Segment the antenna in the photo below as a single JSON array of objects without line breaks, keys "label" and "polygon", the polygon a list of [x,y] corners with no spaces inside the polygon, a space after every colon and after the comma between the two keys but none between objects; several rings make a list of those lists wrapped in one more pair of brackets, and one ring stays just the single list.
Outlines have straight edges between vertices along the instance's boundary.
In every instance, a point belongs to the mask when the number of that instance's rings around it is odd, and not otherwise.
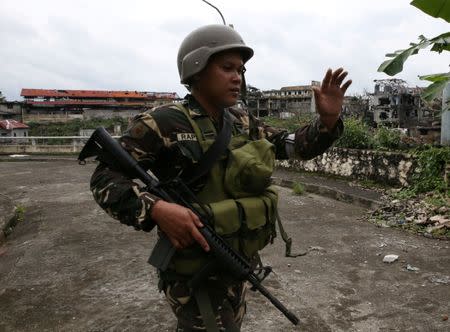
[{"label": "antenna", "polygon": [[220,11],[217,7],[213,5],[209,2],[205,0],[201,0],[212,7],[217,10],[221,17],[224,25],[226,25],[226,23],[224,17]]}]

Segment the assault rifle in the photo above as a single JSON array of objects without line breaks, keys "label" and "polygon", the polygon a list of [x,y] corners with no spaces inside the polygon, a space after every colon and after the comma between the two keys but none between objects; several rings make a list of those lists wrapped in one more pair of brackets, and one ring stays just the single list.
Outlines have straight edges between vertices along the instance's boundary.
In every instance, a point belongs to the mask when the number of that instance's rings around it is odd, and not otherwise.
[{"label": "assault rifle", "polygon": [[[138,163],[104,128],[100,127],[96,129],[83,148],[78,157],[80,164],[84,164],[86,158],[95,156],[114,167],[118,167],[127,177],[140,179],[147,187],[148,191],[167,201],[182,205],[192,210],[199,218],[204,226],[198,229],[210,246],[211,263],[207,263],[191,281],[193,287],[199,285],[204,277],[207,277],[214,267],[218,266],[227,267],[227,272],[239,280],[246,280],[251,283],[252,289],[257,290],[263,295],[295,325],[299,324],[299,319],[290,311],[261,284],[262,279],[256,274],[254,269],[246,259],[215,232],[211,225],[209,213],[197,199],[190,189],[185,185],[181,179],[177,178],[167,183],[162,183],[154,176],[146,172]],[[162,271],[166,270],[172,257],[176,250],[166,235],[162,233],[154,248],[148,262]]]}]

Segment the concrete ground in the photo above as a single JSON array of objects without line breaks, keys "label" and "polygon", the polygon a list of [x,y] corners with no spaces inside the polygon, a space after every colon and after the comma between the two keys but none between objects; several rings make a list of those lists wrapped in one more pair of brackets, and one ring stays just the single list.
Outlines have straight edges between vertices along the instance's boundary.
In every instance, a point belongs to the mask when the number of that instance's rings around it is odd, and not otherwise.
[{"label": "concrete ground", "polygon": [[[174,331],[175,323],[163,296],[156,291],[156,272],[145,262],[155,240],[155,235],[136,231],[111,219],[94,203],[87,184],[95,164],[80,166],[71,161],[31,162],[0,162],[0,191],[26,207],[25,221],[19,224],[0,249],[0,331]],[[400,230],[377,227],[357,219],[366,212],[363,208],[315,195],[294,196],[289,189],[280,188],[281,195],[280,210],[286,229],[294,239],[294,250],[308,250],[308,255],[295,258],[283,258],[283,243],[279,240],[262,252],[263,260],[272,266],[275,272],[263,284],[299,317],[302,324],[295,328],[261,295],[250,292],[248,311],[242,331],[449,331],[450,297],[450,243],[409,234]],[[398,254],[399,260],[391,264],[382,263],[385,254]],[[412,271],[405,269],[408,264],[420,270]]]}]

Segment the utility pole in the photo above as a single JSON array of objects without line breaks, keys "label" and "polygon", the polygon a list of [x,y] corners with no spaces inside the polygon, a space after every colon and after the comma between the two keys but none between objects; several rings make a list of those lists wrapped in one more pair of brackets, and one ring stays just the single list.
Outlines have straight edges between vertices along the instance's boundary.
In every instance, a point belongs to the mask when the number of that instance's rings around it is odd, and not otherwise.
[{"label": "utility pole", "polygon": [[443,91],[442,101],[441,130],[441,145],[446,146],[450,146],[450,83],[447,83],[447,84]]}]

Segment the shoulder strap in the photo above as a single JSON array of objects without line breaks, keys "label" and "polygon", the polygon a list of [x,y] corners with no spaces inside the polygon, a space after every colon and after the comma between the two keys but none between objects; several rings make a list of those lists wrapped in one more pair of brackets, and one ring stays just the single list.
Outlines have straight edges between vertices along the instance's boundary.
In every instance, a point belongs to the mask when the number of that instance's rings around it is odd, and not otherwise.
[{"label": "shoulder strap", "polygon": [[[225,109],[223,113],[222,120],[222,128],[220,132],[213,143],[208,149],[202,156],[198,163],[187,169],[183,173],[183,177],[187,184],[191,184],[207,173],[211,169],[213,165],[225,151],[229,144],[231,139],[231,133],[232,121],[228,110]],[[190,117],[189,111],[182,105],[178,103],[177,107],[185,113],[192,125],[196,125],[195,124]]]}]

